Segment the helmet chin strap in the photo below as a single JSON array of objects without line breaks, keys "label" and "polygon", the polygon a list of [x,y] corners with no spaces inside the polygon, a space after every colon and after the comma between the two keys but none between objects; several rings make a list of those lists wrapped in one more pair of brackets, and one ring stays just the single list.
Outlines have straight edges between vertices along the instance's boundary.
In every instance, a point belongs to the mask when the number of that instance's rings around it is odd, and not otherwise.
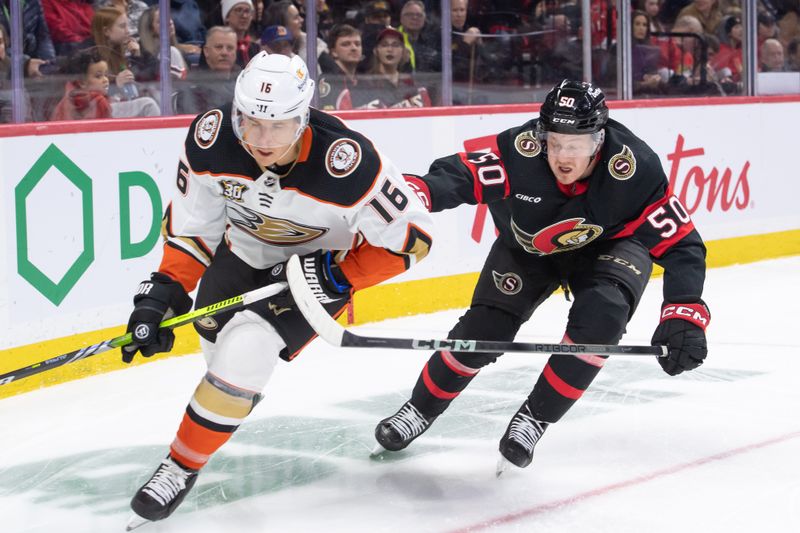
[{"label": "helmet chin strap", "polygon": [[[280,160],[296,147],[302,140],[303,134],[305,130],[305,126],[297,137],[287,148],[280,156],[279,155],[273,165],[277,164]],[[245,141],[241,141],[245,149],[256,161],[258,164],[258,160],[252,150],[251,145]]]}]

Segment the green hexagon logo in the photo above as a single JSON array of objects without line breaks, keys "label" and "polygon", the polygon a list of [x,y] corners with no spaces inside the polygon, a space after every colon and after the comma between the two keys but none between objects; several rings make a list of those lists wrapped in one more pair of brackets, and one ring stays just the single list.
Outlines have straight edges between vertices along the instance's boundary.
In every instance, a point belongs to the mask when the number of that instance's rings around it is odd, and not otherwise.
[{"label": "green hexagon logo", "polygon": [[[92,182],[90,177],[84,172],[52,143],[44,152],[18,184],[15,189],[17,252],[17,263],[18,273],[51,302],[58,306],[85,272],[94,259],[93,208]],[[80,190],[82,197],[82,218],[83,250],[59,281],[52,280],[30,260],[28,242],[28,217],[26,200],[52,166]]]}]

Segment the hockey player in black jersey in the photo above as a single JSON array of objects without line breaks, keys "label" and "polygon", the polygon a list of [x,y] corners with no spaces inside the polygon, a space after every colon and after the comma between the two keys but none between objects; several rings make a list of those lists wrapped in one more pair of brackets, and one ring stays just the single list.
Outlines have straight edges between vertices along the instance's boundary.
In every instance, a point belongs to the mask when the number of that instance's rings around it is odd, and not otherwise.
[{"label": "hockey player in black jersey", "polygon": [[[174,193],[163,219],[164,250],[160,268],[138,286],[128,327],[136,344],[123,348],[123,359],[129,363],[139,350],[145,357],[172,349],[174,335],[157,327],[165,315],[186,313],[193,303],[189,295],[200,281],[195,302],[201,308],[286,278],[284,264],[293,253],[301,256],[303,270],[330,314],[341,314],[352,292],[381,282],[404,271],[427,255],[431,242],[431,217],[395,166],[378,152],[369,139],[345,126],[339,119],[309,107],[315,86],[301,58],[261,52],[237,77],[233,106],[210,110],[196,118],[190,126],[178,167]],[[316,336],[287,292],[233,313],[224,313],[195,322],[209,369],[192,396],[166,458],[134,496],[131,505],[136,514],[128,528],[170,516],[193,486],[201,469],[238,428],[262,397],[262,392],[279,359],[290,361]]]},{"label": "hockey player in black jersey", "polygon": [[[538,118],[498,134],[494,148],[486,153],[460,153],[435,160],[426,175],[405,177],[433,213],[465,204],[487,203],[499,233],[482,270],[469,308],[449,334],[450,338],[511,341],[536,308],[561,285],[572,302],[562,343],[618,344],[640,300],[651,273],[653,260],[664,268],[663,307],[651,343],[668,346],[668,356],[657,359],[663,370],[672,376],[701,366],[707,354],[705,331],[711,316],[701,297],[705,274],[705,246],[685,209],[672,192],[657,155],[625,126],[609,118],[603,91],[591,84],[565,80],[548,92]],[[509,462],[521,468],[530,464],[537,441],[580,398],[605,363],[606,356],[582,355],[552,355],[530,394],[512,418],[498,445],[502,456],[498,475]],[[429,428],[486,364],[496,361],[497,354],[436,351],[425,365],[409,399],[396,414],[381,421],[374,432],[379,445],[386,450],[400,450]]]}]

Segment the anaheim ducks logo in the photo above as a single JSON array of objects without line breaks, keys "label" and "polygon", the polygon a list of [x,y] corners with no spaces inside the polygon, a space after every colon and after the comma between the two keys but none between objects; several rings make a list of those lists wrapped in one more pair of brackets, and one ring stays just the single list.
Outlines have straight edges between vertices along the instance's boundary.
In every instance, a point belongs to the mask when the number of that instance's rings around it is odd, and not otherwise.
[{"label": "anaheim ducks logo", "polygon": [[497,288],[503,293],[507,295],[514,295],[520,292],[522,288],[522,280],[518,274],[512,272],[501,274],[495,271],[492,271],[493,280]]},{"label": "anaheim ducks logo", "polygon": [[267,216],[242,206],[228,205],[228,218],[235,226],[257,239],[265,243],[276,246],[293,246],[307,243],[322,236],[328,232],[328,228],[311,227],[288,220]]},{"label": "anaheim ducks logo", "polygon": [[610,158],[608,165],[608,170],[611,176],[619,180],[626,180],[632,177],[636,170],[636,160],[631,150],[627,145],[623,145],[623,148],[621,152],[614,155]]},{"label": "anaheim ducks logo", "polygon": [[516,149],[522,156],[530,158],[538,156],[541,151],[541,146],[538,140],[532,131],[528,130],[518,134],[514,141],[514,145]]},{"label": "anaheim ducks logo", "polygon": [[339,178],[345,177],[353,172],[357,167],[361,159],[361,150],[359,144],[355,141],[347,138],[335,141],[328,149],[325,157],[325,161],[328,172],[334,177]]},{"label": "anaheim ducks logo", "polygon": [[195,129],[195,140],[198,146],[202,149],[207,149],[214,144],[217,138],[222,118],[222,111],[215,109],[208,112],[199,120]]},{"label": "anaheim ducks logo", "polygon": [[571,218],[551,225],[533,234],[528,233],[519,228],[512,218],[512,230],[518,243],[529,253],[540,255],[546,255],[574,250],[585,245],[599,237],[603,231],[602,227],[592,224],[583,224],[585,218]]}]

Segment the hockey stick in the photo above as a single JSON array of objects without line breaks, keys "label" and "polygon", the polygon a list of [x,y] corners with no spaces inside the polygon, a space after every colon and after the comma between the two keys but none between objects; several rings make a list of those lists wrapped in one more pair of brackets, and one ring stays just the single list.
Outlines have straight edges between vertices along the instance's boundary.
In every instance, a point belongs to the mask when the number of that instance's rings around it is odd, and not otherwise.
[{"label": "hockey stick", "polygon": [[[287,287],[286,283],[275,283],[245,293],[161,322],[159,327],[172,329],[208,317],[221,313],[238,309],[280,293]],[[10,372],[0,375],[0,385],[4,385],[16,380],[27,377],[70,363],[120,347],[133,343],[131,333],[127,333],[121,336],[87,347],[57,356],[47,360]]]},{"label": "hockey stick", "polygon": [[293,297],[300,311],[319,336],[334,346],[348,347],[422,350],[444,350],[461,352],[556,353],[579,354],[667,356],[666,346],[631,346],[584,344],[557,344],[503,341],[483,341],[479,340],[395,338],[364,336],[352,333],[336,322],[323,308],[308,285],[298,258],[294,256],[287,262],[287,277]]}]

